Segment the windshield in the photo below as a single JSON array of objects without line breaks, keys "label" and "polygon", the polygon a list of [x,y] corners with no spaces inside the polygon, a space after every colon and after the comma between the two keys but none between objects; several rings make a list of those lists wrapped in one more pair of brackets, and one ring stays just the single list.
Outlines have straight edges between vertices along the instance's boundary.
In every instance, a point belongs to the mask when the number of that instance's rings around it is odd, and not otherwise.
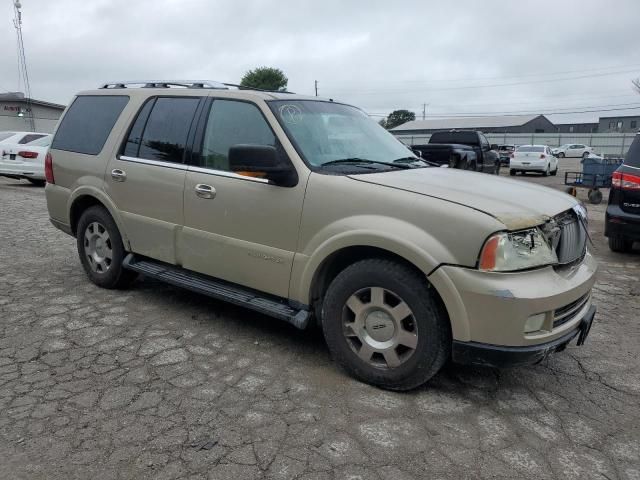
[{"label": "windshield", "polygon": [[354,107],[331,102],[307,100],[283,100],[269,102],[270,107],[287,134],[307,163],[315,167],[330,166],[328,163],[343,160],[391,163],[399,159],[414,159],[420,161],[408,148],[360,110]]},{"label": "windshield", "polygon": [[517,152],[544,152],[545,148],[542,146],[520,146],[522,147],[518,147]]}]

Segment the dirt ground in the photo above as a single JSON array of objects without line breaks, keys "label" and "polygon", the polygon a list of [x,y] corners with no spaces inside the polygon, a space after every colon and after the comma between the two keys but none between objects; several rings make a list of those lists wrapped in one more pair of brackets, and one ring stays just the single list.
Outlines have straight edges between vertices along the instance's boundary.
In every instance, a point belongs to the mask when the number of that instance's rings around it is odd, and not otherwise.
[{"label": "dirt ground", "polygon": [[[350,379],[332,363],[319,331],[302,332],[270,318],[152,281],[140,280],[125,292],[102,290],[89,283],[79,265],[74,240],[49,225],[43,189],[9,179],[0,179],[0,479],[127,479],[132,478],[187,479],[441,479],[512,478],[615,479],[640,480],[640,253],[616,254],[609,251],[602,233],[606,200],[599,206],[588,205],[593,248],[601,266],[593,297],[599,312],[586,345],[568,349],[535,366],[506,370],[449,365],[425,387],[405,394],[382,391]],[[517,176],[521,180],[562,188],[563,170],[577,168],[577,161],[563,159],[558,177]]]}]

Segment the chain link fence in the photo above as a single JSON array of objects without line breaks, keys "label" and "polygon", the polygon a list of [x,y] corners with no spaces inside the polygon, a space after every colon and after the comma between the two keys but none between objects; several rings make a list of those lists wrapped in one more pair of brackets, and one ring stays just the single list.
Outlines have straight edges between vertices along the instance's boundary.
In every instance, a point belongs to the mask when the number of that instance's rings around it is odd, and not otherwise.
[{"label": "chain link fence", "polygon": [[[530,144],[547,145],[553,148],[565,144],[583,144],[594,148],[595,153],[608,157],[620,157],[626,154],[636,135],[632,133],[605,133],[601,134],[549,133],[484,133],[488,140],[493,144],[506,144],[523,145]],[[408,146],[428,143],[431,134],[415,135],[402,135],[398,134],[397,137]]]}]

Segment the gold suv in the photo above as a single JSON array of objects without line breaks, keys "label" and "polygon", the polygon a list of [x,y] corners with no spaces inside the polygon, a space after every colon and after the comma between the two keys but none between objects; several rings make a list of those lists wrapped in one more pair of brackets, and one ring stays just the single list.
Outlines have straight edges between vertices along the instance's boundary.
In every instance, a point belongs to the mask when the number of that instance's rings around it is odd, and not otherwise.
[{"label": "gold suv", "polygon": [[433,166],[419,158],[358,108],[333,101],[281,92],[249,90],[209,81],[114,82],[77,95],[60,120],[45,166],[48,209],[52,224],[76,238],[80,260],[90,280],[104,288],[122,288],[140,274],[253,309],[305,329],[312,321],[320,325],[334,359],[354,377],[385,388],[403,390],[425,383],[450,358],[458,362],[497,366],[535,363],[577,338],[583,344],[596,312],[590,298],[597,266],[587,247],[586,212],[572,196],[543,187],[488,175]]}]

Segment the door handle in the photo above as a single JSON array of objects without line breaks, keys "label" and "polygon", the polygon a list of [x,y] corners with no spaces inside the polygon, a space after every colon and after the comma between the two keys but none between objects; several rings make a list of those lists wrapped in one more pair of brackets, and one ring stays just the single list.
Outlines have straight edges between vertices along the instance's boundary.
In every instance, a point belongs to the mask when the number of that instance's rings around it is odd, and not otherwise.
[{"label": "door handle", "polygon": [[210,185],[204,184],[196,184],[195,189],[196,195],[202,198],[207,199],[212,199],[216,196],[216,191],[214,187]]},{"label": "door handle", "polygon": [[112,169],[111,174],[112,178],[116,181],[122,182],[126,180],[126,172],[120,169]]}]

